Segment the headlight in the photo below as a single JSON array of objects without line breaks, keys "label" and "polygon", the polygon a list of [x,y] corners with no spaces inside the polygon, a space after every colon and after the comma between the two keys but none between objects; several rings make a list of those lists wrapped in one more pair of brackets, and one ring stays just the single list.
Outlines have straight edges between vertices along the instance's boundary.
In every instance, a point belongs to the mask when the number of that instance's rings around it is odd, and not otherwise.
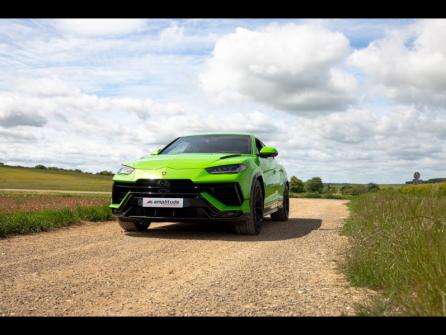
[{"label": "headlight", "polygon": [[122,165],[118,171],[117,170],[117,174],[131,174],[134,170],[134,169],[128,166]]},{"label": "headlight", "polygon": [[228,165],[212,167],[206,168],[207,172],[213,174],[235,174],[240,172],[246,169],[246,166],[242,164],[231,164],[233,165]]}]

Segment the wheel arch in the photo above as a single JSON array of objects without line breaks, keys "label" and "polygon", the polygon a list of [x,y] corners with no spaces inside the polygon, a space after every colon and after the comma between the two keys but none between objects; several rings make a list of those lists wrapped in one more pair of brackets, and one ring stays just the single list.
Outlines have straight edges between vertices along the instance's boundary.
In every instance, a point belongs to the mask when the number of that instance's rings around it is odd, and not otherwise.
[{"label": "wheel arch", "polygon": [[254,176],[252,182],[251,187],[251,189],[254,184],[255,181],[259,181],[261,185],[263,196],[265,199],[265,187],[263,177],[261,174],[262,173],[257,172]]}]

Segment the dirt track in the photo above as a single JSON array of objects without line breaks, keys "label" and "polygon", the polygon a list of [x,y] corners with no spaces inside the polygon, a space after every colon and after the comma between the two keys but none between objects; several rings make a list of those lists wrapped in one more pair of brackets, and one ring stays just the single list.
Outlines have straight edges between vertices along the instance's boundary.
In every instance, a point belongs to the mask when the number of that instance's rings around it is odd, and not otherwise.
[{"label": "dirt track", "polygon": [[347,241],[338,231],[342,221],[348,214],[344,200],[292,199],[289,222],[266,222],[259,236],[236,236],[222,225],[196,224],[153,224],[147,233],[123,233],[116,222],[89,223],[44,233],[0,239],[0,315],[344,315],[353,314],[354,303],[364,300],[367,294],[364,290],[350,287],[339,269],[340,254],[346,247]]}]

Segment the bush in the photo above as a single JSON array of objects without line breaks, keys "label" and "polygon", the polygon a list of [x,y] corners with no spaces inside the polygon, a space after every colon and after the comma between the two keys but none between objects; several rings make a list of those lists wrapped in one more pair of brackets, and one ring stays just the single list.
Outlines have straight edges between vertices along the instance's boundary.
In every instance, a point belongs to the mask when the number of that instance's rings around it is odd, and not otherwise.
[{"label": "bush", "polygon": [[367,191],[370,192],[375,192],[380,190],[379,186],[377,184],[373,183],[369,183],[367,186]]},{"label": "bush", "polygon": [[305,182],[305,186],[304,187],[306,192],[311,193],[321,193],[323,189],[323,185],[322,181],[320,177],[313,177]]},{"label": "bush", "polygon": [[340,190],[342,195],[349,195],[354,196],[366,193],[368,192],[368,187],[367,185],[355,184],[353,185],[346,185],[342,186]]},{"label": "bush", "polygon": [[38,165],[37,166],[36,164],[35,169],[47,169],[46,166],[40,164]]},{"label": "bush", "polygon": [[303,181],[298,178],[294,176],[292,176],[290,180],[290,191],[296,193],[303,193],[304,191],[304,185]]},{"label": "bush", "polygon": [[352,189],[353,189],[351,185],[343,185],[340,190],[341,194],[344,195],[352,195]]},{"label": "bush", "polygon": [[322,195],[319,193],[303,193],[301,197],[304,198],[322,198]]},{"label": "bush", "polygon": [[323,190],[322,192],[327,195],[333,194],[336,193],[336,188],[331,186],[328,184],[324,184],[323,186]]},{"label": "bush", "polygon": [[114,173],[110,171],[101,171],[95,174],[97,175],[112,176],[114,175]]},{"label": "bush", "polygon": [[363,194],[368,192],[368,187],[365,185],[353,185],[351,191],[351,195],[358,195]]}]

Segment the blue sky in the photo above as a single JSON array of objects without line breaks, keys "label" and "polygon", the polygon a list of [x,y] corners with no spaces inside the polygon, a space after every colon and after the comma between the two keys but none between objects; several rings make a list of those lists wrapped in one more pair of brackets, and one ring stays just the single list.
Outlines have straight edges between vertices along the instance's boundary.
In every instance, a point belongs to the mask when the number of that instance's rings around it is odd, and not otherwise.
[{"label": "blue sky", "polygon": [[316,175],[329,182],[371,182],[390,183],[408,181],[415,170],[419,170],[425,179],[445,176],[446,104],[446,25],[445,20],[397,20],[345,19],[323,20],[226,19],[212,20],[0,20],[0,162],[30,166],[41,164],[94,171],[115,169],[121,162],[135,159],[185,133],[208,131],[252,131],[265,142],[278,147],[281,158],[290,174],[306,179]]}]

